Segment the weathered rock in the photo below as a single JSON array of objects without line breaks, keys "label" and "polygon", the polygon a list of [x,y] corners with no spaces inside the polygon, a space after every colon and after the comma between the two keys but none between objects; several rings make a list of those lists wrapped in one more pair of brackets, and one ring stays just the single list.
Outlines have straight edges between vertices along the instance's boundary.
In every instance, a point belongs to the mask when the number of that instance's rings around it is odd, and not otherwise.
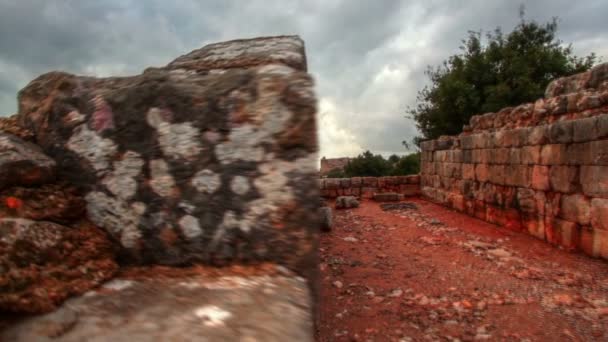
[{"label": "weathered rock", "polygon": [[323,207],[319,209],[321,217],[321,230],[326,231],[331,231],[333,223],[333,218],[331,208],[327,206]]},{"label": "weathered rock", "polygon": [[20,218],[2,218],[0,222],[0,311],[37,313],[49,311],[68,297],[80,294],[94,287],[114,275],[117,268],[114,258],[113,246],[104,232],[89,223],[81,222],[72,228],[45,221],[38,222]]},{"label": "weathered rock", "polygon": [[8,117],[0,117],[0,132],[8,133],[16,136],[24,140],[29,141],[33,140],[33,133],[19,125],[17,115],[13,115]]},{"label": "weathered rock", "polygon": [[359,203],[357,199],[353,196],[340,196],[336,198],[335,207],[337,209],[344,209],[355,208],[359,206]]},{"label": "weathered rock", "polygon": [[270,37],[213,44],[178,58],[163,68],[149,68],[139,76],[104,78],[81,77],[59,72],[48,73],[35,79],[19,93],[19,119],[21,125],[33,131],[37,142],[60,166],[60,175],[78,187],[84,194],[90,219],[120,241],[123,261],[175,265],[193,262],[223,264],[236,261],[275,260],[305,273],[315,265],[316,232],[319,226],[316,201],[318,197],[315,120],[316,104],[311,76],[307,75],[303,41],[296,37]]},{"label": "weathered rock", "polygon": [[380,194],[375,194],[373,198],[375,201],[384,202],[397,202],[403,200],[403,196],[402,194],[394,193],[378,193]]},{"label": "weathered rock", "polygon": [[78,195],[75,188],[62,184],[46,184],[39,187],[16,187],[8,188],[0,192],[0,217],[8,217],[25,218],[38,221],[48,221],[65,224],[84,217],[86,213],[86,204],[83,198]]},{"label": "weathered rock", "polygon": [[7,341],[193,341],[197,340],[220,341],[313,341],[313,324],[310,307],[310,296],[305,282],[294,277],[278,276],[228,276],[212,279],[205,277],[197,277],[134,280],[126,279],[116,279],[106,284],[100,289],[70,300],[56,311],[45,315],[29,318],[10,327],[0,334],[0,340]]},{"label": "weathered rock", "polygon": [[0,189],[4,189],[8,186],[22,185],[31,186],[42,184],[54,180],[56,163],[42,152],[40,148],[33,144],[25,141],[14,135],[8,133],[0,132]]},{"label": "weathered rock", "polygon": [[560,95],[572,93],[591,88],[597,88],[600,84],[608,79],[608,63],[604,63],[596,66],[590,70],[586,72],[567,77],[560,78],[551,82],[548,86],[545,93],[546,98],[554,97]]}]

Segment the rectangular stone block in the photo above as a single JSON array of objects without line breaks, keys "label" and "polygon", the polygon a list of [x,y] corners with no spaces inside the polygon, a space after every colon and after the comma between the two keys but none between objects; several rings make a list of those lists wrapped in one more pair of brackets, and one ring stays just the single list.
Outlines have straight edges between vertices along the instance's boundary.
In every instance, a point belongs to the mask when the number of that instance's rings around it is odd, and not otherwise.
[{"label": "rectangular stone block", "polygon": [[593,140],[598,139],[598,117],[592,117],[579,119],[573,121],[573,142],[584,142]]},{"label": "rectangular stone block", "polygon": [[595,197],[608,198],[608,166],[581,166],[580,171],[580,181],[584,194],[591,197]]},{"label": "rectangular stone block", "polygon": [[585,164],[595,165],[599,165],[608,166],[608,140],[596,140],[598,141],[588,142],[589,150],[587,154],[589,162]]},{"label": "rectangular stone block", "polygon": [[508,159],[507,164],[521,164],[521,156],[522,150],[519,148],[510,148],[509,150],[508,148],[509,155]]},{"label": "rectangular stone block", "polygon": [[373,187],[363,187],[362,189],[361,187],[361,192],[360,196],[365,199],[369,199],[373,198],[374,194],[377,192],[377,188]]},{"label": "rectangular stone block", "polygon": [[504,183],[505,185],[521,187],[530,187],[531,183],[532,167],[524,165],[506,165],[504,168]]},{"label": "rectangular stone block", "polygon": [[540,126],[530,127],[528,138],[527,136],[527,145],[543,145],[549,143],[548,125],[542,125]]},{"label": "rectangular stone block", "polygon": [[341,178],[340,181],[340,187],[343,188],[349,188],[351,185],[351,179],[349,178]]},{"label": "rectangular stone block", "polygon": [[488,177],[490,182],[495,184],[504,185],[505,183],[505,166],[503,165],[490,165],[489,168],[489,175]]},{"label": "rectangular stone block", "polygon": [[405,177],[406,181],[404,182],[407,184],[419,184],[420,182],[420,176],[418,175],[409,175]]},{"label": "rectangular stone block", "polygon": [[561,217],[566,220],[577,223],[581,225],[586,225],[590,224],[590,202],[588,198],[581,194],[574,194],[572,195],[565,195],[561,196],[560,218]]},{"label": "rectangular stone block", "polygon": [[537,206],[536,197],[536,193],[533,189],[519,188],[517,190],[517,197],[518,209],[524,213],[531,214],[536,214],[538,210]]},{"label": "rectangular stone block", "polygon": [[575,166],[556,165],[551,167],[550,172],[550,180],[551,188],[555,191],[561,192],[566,194],[575,192],[579,190],[579,173],[578,175],[579,168]]},{"label": "rectangular stone block", "polygon": [[351,180],[351,186],[354,187],[360,187],[362,184],[362,179],[359,177],[352,177]]},{"label": "rectangular stone block", "polygon": [[557,219],[554,219],[554,228],[557,235],[557,243],[563,247],[567,250],[576,250],[579,245],[580,247],[580,232],[579,227],[576,223]]},{"label": "rectangular stone block", "polygon": [[546,166],[536,165],[532,167],[532,171],[531,188],[538,190],[546,191],[550,189],[550,177],[549,175],[550,171],[550,167]]},{"label": "rectangular stone block", "polygon": [[351,188],[351,195],[356,196],[360,196],[361,194],[361,188],[355,187],[357,188]]},{"label": "rectangular stone block", "polygon": [[477,164],[475,168],[475,177],[477,181],[482,182],[487,182],[489,179],[489,169],[488,165],[484,164]]},{"label": "rectangular stone block", "polygon": [[574,126],[573,121],[559,121],[554,123],[549,126],[549,142],[552,144],[567,144],[573,142],[573,128]]},{"label": "rectangular stone block", "polygon": [[338,189],[340,185],[340,180],[336,178],[327,178],[325,181],[325,187],[328,189]]},{"label": "rectangular stone block", "polygon": [[486,219],[486,206],[485,202],[477,200],[475,200],[474,203],[474,209],[475,215],[473,215],[477,218],[485,221]]},{"label": "rectangular stone block", "polygon": [[590,215],[590,222],[593,229],[597,230],[601,230],[608,231],[608,199],[599,198],[595,198],[591,200]]},{"label": "rectangular stone block", "polygon": [[475,165],[473,164],[462,164],[462,178],[466,180],[474,180],[475,178]]},{"label": "rectangular stone block", "polygon": [[368,187],[377,187],[378,184],[377,179],[376,177],[362,177],[363,186]]},{"label": "rectangular stone block", "polygon": [[407,196],[415,196],[420,195],[421,191],[421,189],[419,185],[415,184],[403,184],[399,186],[399,192],[404,195]]},{"label": "rectangular stone block", "polygon": [[544,240],[545,238],[545,225],[543,216],[532,215],[524,216],[522,221],[525,230],[531,235],[539,239]]},{"label": "rectangular stone block", "polygon": [[541,165],[561,165],[566,164],[566,145],[560,144],[551,144],[549,145],[544,145],[541,150]]},{"label": "rectangular stone block", "polygon": [[529,165],[540,164],[541,158],[540,159],[541,151],[541,147],[537,145],[533,146],[526,146],[521,149],[521,164],[527,164]]},{"label": "rectangular stone block", "polygon": [[587,142],[585,143],[577,143],[569,144],[566,149],[565,164],[576,166],[577,165],[589,165],[593,164],[592,160],[594,159],[592,153],[592,147],[591,149],[592,142]]}]

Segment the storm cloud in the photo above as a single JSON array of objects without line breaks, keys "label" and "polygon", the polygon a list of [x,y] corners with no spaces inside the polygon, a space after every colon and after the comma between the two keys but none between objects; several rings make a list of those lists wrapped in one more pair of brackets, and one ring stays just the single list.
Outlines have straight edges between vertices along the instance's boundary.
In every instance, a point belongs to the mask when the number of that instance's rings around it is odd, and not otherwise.
[{"label": "storm cloud", "polygon": [[[161,66],[178,56],[211,42],[267,35],[298,34],[305,40],[310,72],[314,75],[319,103],[319,133],[322,155],[329,157],[353,156],[367,149],[386,155],[407,152],[400,142],[410,139],[417,134],[414,122],[405,118],[405,109],[415,104],[416,94],[427,82],[424,72],[428,65],[437,65],[456,52],[469,30],[492,30],[498,26],[507,32],[517,24],[520,2],[478,0],[459,2],[446,0],[402,1],[309,0],[305,1],[263,0],[256,1],[138,0],[70,1],[0,0],[0,114],[9,115],[16,111],[16,93],[37,75],[53,70],[64,70],[72,73],[101,76],[137,74],[149,66]],[[604,19],[608,10],[608,2],[602,0],[573,2],[569,0],[526,1],[526,17],[543,23],[554,17],[559,17],[559,38],[567,44],[572,43],[576,54],[584,55],[594,51],[600,56],[608,56],[608,22]]]}]

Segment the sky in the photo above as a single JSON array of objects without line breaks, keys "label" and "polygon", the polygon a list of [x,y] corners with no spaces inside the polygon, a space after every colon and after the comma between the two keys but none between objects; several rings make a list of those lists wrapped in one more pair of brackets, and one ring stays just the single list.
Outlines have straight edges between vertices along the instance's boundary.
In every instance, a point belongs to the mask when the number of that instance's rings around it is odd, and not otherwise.
[{"label": "sky", "polygon": [[581,56],[594,52],[608,62],[608,0],[543,0],[518,2],[506,0],[410,0],[406,1],[388,0],[237,0],[0,0],[0,115],[11,115],[17,111],[16,93],[39,74],[54,70],[101,77],[138,74],[149,66],[163,66],[178,56],[209,43],[239,38],[297,34],[305,40],[309,71],[315,79],[315,89],[319,103],[318,121],[321,156],[332,157],[354,156],[366,150],[385,155],[407,153],[401,142],[417,135],[415,123],[406,117],[406,108],[415,105],[417,92],[429,82],[424,73],[429,65],[436,66],[458,51],[469,30],[491,31],[498,26],[508,33],[517,23],[520,5],[524,3],[527,19],[546,22],[557,16],[559,20],[558,37],[567,44],[572,43],[575,54]]}]

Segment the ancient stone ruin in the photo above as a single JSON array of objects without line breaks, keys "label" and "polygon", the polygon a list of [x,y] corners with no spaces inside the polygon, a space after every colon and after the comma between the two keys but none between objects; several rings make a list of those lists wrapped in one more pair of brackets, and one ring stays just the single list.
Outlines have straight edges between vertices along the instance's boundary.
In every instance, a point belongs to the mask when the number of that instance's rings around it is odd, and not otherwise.
[{"label": "ancient stone ruin", "polygon": [[587,72],[553,81],[547,88],[545,98],[512,108],[506,108],[496,113],[473,116],[461,135],[422,142],[422,162],[421,181],[422,193],[432,200],[473,216],[511,229],[523,231],[566,249],[579,250],[591,256],[608,258],[608,113],[608,64],[602,64]]},{"label": "ancient stone ruin", "polygon": [[[294,35],[215,43],[182,56],[162,68],[148,68],[138,76],[98,78],[51,72],[38,77],[19,92],[19,114],[0,123],[0,185],[2,205],[0,224],[0,308],[14,312],[51,313],[12,322],[0,339],[19,341],[58,338],[65,341],[119,337],[133,339],[191,339],[199,336],[219,340],[312,340],[312,305],[316,296],[318,210],[316,108],[312,77],[307,72],[304,42]],[[111,278],[115,279],[96,290],[90,290]],[[61,306],[64,299],[85,293]]]}]

